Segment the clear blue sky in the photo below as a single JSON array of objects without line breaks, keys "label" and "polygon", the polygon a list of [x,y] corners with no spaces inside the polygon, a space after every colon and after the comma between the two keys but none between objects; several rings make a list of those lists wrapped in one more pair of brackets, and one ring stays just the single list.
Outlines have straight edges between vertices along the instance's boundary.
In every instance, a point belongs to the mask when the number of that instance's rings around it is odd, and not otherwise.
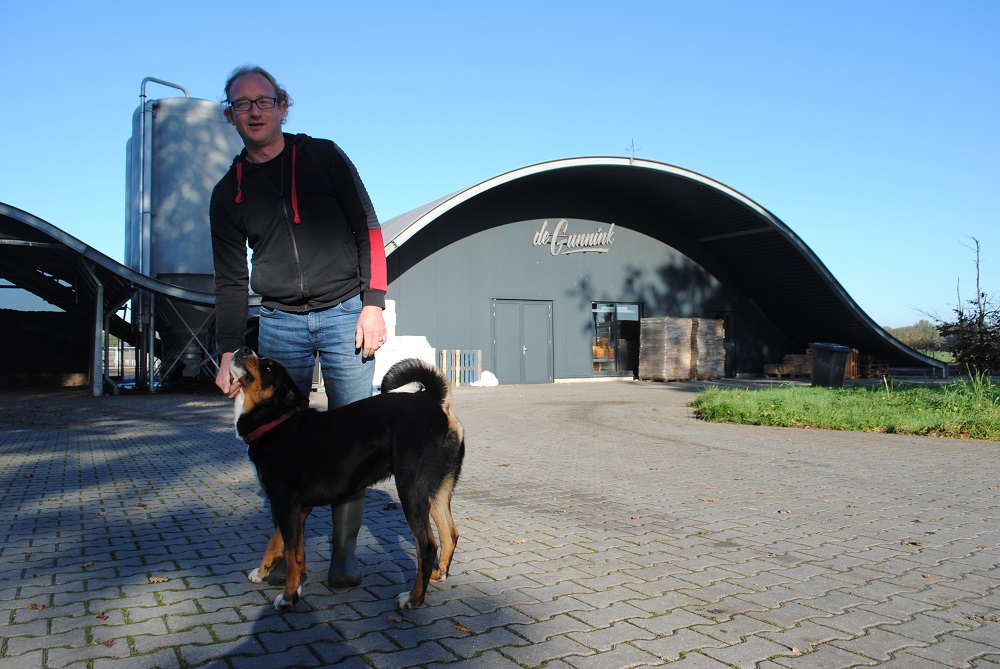
[{"label": "clear blue sky", "polygon": [[[0,4],[0,81],[6,97],[0,130],[0,201],[27,210],[116,259],[123,259],[125,204],[125,148],[143,77],[151,76],[182,84],[196,97],[221,101],[224,79],[235,66],[252,61],[271,70],[295,98],[286,129],[334,139],[350,154],[363,176],[382,221],[506,171],[546,160],[589,155],[626,155],[634,139],[636,156],[694,170],[735,189],[774,213],[805,241],[874,321],[892,327],[913,324],[927,312],[949,318],[959,284],[963,297],[973,297],[974,267],[970,236],[982,242],[982,287],[1000,292],[1000,3],[996,0],[650,1],[354,2],[37,2]],[[153,85],[149,97],[170,97],[176,92]]]}]

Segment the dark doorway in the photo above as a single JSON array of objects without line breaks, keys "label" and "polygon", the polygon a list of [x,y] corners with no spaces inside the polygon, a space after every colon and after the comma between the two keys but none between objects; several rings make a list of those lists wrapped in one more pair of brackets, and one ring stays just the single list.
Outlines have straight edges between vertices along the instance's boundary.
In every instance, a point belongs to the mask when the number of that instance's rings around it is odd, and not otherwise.
[{"label": "dark doorway", "polygon": [[635,303],[607,302],[593,302],[592,306],[594,330],[592,352],[592,371],[597,375],[631,375],[638,379],[640,321],[641,317],[641,304]]}]

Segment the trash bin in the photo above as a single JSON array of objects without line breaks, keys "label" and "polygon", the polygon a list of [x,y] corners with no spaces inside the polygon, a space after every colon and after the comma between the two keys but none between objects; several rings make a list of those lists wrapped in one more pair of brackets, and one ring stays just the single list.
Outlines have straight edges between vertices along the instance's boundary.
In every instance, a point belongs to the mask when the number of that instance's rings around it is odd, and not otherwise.
[{"label": "trash bin", "polygon": [[837,344],[827,343],[811,343],[813,355],[812,374],[812,386],[839,387],[843,386],[848,356],[851,351],[849,347]]}]

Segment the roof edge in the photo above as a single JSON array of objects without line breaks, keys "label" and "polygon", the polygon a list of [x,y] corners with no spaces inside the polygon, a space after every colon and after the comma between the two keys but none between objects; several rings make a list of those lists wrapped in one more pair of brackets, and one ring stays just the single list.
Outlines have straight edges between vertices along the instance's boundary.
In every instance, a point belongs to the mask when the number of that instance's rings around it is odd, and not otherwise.
[{"label": "roof edge", "polygon": [[44,220],[27,212],[7,204],[0,202],[0,215],[23,224],[53,239],[56,243],[66,247],[73,252],[115,274],[134,287],[147,290],[186,302],[205,305],[214,305],[214,294],[185,288],[153,278],[135,271]]}]

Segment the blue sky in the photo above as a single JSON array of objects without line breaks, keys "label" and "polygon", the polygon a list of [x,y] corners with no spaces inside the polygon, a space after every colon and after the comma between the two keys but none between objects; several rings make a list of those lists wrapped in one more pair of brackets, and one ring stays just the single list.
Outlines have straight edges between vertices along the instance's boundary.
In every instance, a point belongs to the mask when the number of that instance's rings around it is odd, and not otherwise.
[{"label": "blue sky", "polygon": [[[156,77],[184,85],[194,97],[221,101],[224,78],[236,65],[251,62],[271,69],[295,99],[286,130],[335,139],[356,162],[382,221],[514,168],[554,159],[579,156],[634,155],[699,172],[746,195],[776,215],[804,240],[875,322],[894,327],[912,324],[929,313],[948,318],[960,292],[971,299],[975,278],[971,236],[982,243],[982,286],[1000,292],[1000,3],[995,0],[677,1],[344,2],[212,3],[59,2],[40,0],[0,4],[0,83],[7,96],[0,132],[0,201],[28,211],[120,261],[124,257],[125,149],[143,77]],[[153,85],[149,97],[170,97],[176,92]]]}]

